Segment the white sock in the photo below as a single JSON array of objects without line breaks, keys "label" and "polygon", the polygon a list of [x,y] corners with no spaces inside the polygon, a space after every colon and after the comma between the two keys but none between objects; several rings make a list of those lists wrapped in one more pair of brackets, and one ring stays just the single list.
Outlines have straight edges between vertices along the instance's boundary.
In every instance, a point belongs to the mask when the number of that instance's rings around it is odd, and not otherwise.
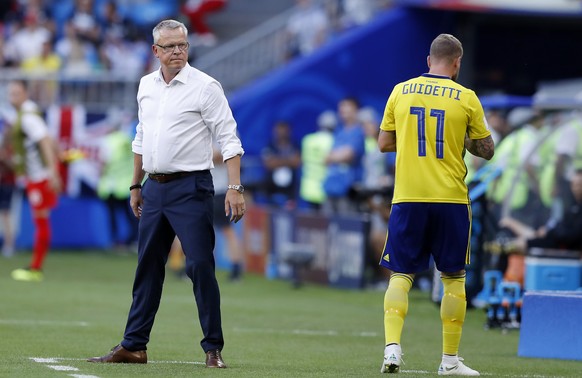
[{"label": "white sock", "polygon": [[443,355],[442,359],[442,363],[448,365],[457,365],[459,361],[459,359],[457,355],[452,356],[450,355]]}]

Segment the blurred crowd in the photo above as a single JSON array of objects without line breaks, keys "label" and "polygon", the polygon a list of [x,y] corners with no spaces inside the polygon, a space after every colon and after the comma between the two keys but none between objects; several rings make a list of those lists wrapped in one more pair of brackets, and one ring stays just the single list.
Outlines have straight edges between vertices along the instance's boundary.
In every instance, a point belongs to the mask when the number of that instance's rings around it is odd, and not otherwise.
[{"label": "blurred crowd", "polygon": [[[145,21],[137,22],[136,15],[144,11],[142,2],[133,2],[126,0],[4,0],[0,6],[0,67],[22,68],[26,73],[41,75],[59,72],[71,75],[89,75],[98,71],[118,73],[135,78],[155,68],[155,64],[150,55],[151,29],[155,23]],[[379,9],[387,6],[388,0],[296,0],[296,6],[289,19],[286,29],[286,58],[308,54],[341,31],[368,22]],[[174,17],[184,22],[190,29],[189,39],[191,47],[201,46],[210,47],[217,45],[220,32],[214,31],[206,20],[208,14],[224,10],[227,6],[227,0],[170,0],[163,2],[156,0],[148,3],[161,3],[176,14],[160,14],[160,17]]]},{"label": "blurred crowd", "polygon": [[470,172],[484,172],[483,174],[469,175],[468,181],[473,184],[481,181],[487,183],[486,199],[487,209],[485,221],[484,249],[489,257],[488,268],[502,270],[506,281],[524,283],[525,257],[532,248],[582,250],[582,114],[576,110],[561,109],[537,107],[517,107],[510,110],[496,109],[489,110],[487,114],[490,126],[495,132],[497,141],[495,157],[485,167],[481,162],[468,158],[467,163]]},{"label": "blurred crowd", "polygon": [[[293,126],[283,119],[273,124],[271,141],[263,150],[261,154],[265,175],[263,181],[251,186],[255,201],[259,204],[277,209],[311,211],[328,216],[341,215],[368,216],[370,223],[369,243],[371,255],[369,260],[377,263],[382,253],[385,239],[394,179],[395,153],[380,153],[377,144],[381,115],[371,106],[362,106],[357,98],[347,97],[339,101],[336,109],[328,109],[321,113],[314,122],[315,131],[302,137],[298,144],[292,136]],[[370,264],[376,270],[374,274],[382,277],[383,273],[376,264]]]},{"label": "blurred crowd", "polygon": [[344,31],[367,23],[380,11],[390,6],[391,0],[296,0],[296,6],[288,20],[286,31],[287,35],[287,43],[286,50],[288,59],[298,56],[309,54],[329,40],[335,37]]},{"label": "blurred crowd", "polygon": [[[120,72],[130,77],[137,77],[148,69],[151,64],[149,56],[149,34],[119,11],[116,1],[100,1],[98,5],[92,0],[75,0],[70,8],[62,7],[66,2],[57,3],[52,1],[30,0],[23,2],[13,0],[4,2],[1,18],[0,49],[0,66],[20,68],[28,73],[42,75],[59,72],[74,75],[88,75],[100,70]],[[55,12],[63,10],[67,13],[57,19]]]},{"label": "blurred crowd", "polygon": [[[506,280],[524,284],[524,259],[530,247],[582,250],[582,114],[574,110],[561,110],[522,106],[511,108],[486,108],[486,117],[496,143],[495,157],[488,162],[466,153],[467,176],[466,180],[475,201],[483,201],[485,208],[480,216],[479,239],[483,242],[478,248],[484,256],[484,269],[498,269],[504,272]],[[292,134],[293,126],[281,119],[273,126],[271,142],[264,149],[261,156],[265,170],[264,180],[254,189],[257,202],[276,208],[310,210],[331,215],[369,214],[371,223],[369,239],[370,249],[376,257],[380,255],[384,245],[393,186],[395,153],[383,154],[378,151],[377,140],[381,116],[373,107],[361,107],[356,98],[343,98],[336,108],[325,111],[317,119],[317,131],[306,135],[296,144]]]}]

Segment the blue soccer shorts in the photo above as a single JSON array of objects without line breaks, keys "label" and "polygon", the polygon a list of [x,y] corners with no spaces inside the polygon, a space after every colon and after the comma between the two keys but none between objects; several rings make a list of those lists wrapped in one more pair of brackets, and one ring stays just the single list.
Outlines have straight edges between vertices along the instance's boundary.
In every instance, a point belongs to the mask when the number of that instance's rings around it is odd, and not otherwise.
[{"label": "blue soccer shorts", "polygon": [[469,263],[471,223],[471,210],[470,205],[464,204],[438,203],[398,203],[392,205],[386,242],[380,264],[385,267],[395,272],[404,273],[417,273],[425,271],[429,268],[430,257],[432,256],[438,270],[442,272],[451,273],[465,269],[465,265]]}]

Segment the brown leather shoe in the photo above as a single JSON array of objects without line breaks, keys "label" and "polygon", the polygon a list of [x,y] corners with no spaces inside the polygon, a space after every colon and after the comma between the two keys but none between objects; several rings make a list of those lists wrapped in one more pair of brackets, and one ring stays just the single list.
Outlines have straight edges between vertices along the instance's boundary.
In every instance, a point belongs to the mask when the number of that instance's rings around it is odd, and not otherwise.
[{"label": "brown leather shoe", "polygon": [[87,361],[89,362],[108,363],[136,363],[143,364],[147,363],[147,354],[145,350],[137,351],[129,351],[119,344],[111,349],[110,353],[104,356],[100,357],[89,358]]},{"label": "brown leather shoe", "polygon": [[216,349],[217,350],[211,350],[207,352],[206,353],[206,367],[211,368],[227,368],[227,367],[222,358],[220,350]]}]

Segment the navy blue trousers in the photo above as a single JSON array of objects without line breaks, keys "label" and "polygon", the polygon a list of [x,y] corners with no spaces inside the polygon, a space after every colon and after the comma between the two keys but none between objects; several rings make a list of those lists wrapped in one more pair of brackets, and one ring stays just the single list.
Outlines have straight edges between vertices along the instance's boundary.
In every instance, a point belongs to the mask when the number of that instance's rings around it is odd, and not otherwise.
[{"label": "navy blue trousers", "polygon": [[205,352],[215,349],[222,349],[224,343],[221,323],[220,294],[215,274],[215,262],[213,253],[215,242],[215,236],[213,226],[213,198],[214,192],[211,174],[207,172],[201,172],[194,175],[180,178],[166,183],[147,180],[142,189],[143,202],[142,213],[139,224],[138,260],[133,289],[133,301],[130,309],[122,346],[130,351],[145,350],[160,302],[165,274],[165,266],[173,239],[177,235],[181,242],[186,258],[186,273],[192,281],[199,319],[203,334],[201,345]]}]

